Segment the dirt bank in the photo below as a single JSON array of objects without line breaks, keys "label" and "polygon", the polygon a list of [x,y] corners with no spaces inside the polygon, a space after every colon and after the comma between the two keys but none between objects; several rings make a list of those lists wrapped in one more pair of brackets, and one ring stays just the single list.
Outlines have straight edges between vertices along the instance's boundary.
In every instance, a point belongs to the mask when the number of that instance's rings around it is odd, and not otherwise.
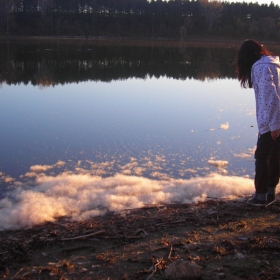
[{"label": "dirt bank", "polygon": [[203,267],[203,279],[280,279],[280,201],[266,208],[259,208],[245,204],[246,197],[233,201],[209,198],[207,202],[195,204],[152,205],[139,209],[126,210],[118,213],[108,213],[104,216],[81,222],[70,222],[64,219],[25,230],[0,232],[0,279],[154,279],[165,279],[164,272],[167,266],[176,259],[190,260]]}]

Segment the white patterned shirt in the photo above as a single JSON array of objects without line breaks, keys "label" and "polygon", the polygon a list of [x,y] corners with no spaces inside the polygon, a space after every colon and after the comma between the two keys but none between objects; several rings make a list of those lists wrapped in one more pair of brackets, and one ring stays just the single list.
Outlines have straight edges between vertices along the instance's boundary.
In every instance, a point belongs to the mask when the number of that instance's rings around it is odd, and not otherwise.
[{"label": "white patterned shirt", "polygon": [[271,131],[280,130],[280,64],[278,56],[262,56],[259,60],[254,63],[251,70],[251,75],[253,86],[255,92],[256,106],[256,114],[259,132],[261,134]]}]

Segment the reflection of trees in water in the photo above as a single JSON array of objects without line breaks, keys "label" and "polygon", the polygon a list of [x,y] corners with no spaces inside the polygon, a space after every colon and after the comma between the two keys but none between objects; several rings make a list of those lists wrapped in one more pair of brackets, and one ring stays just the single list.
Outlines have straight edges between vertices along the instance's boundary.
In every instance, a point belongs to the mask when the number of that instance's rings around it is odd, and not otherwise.
[{"label": "reflection of trees in water", "polygon": [[53,86],[57,84],[74,83],[86,81],[98,81],[109,82],[113,80],[123,80],[131,78],[137,78],[144,79],[148,77],[153,77],[158,78],[164,76],[175,79],[196,79],[201,80],[223,78],[235,78],[235,63],[236,50],[232,48],[204,48],[147,46],[143,47],[137,46],[95,46],[88,44],[81,45],[55,44],[24,44],[8,44],[0,44],[1,59],[0,80],[9,84],[16,84],[20,83],[44,86]]},{"label": "reflection of trees in water", "polygon": [[54,86],[55,84],[53,74],[50,68],[49,68],[45,57],[42,57],[41,61],[38,64],[38,70],[36,74],[34,76],[34,80],[33,78],[34,83],[32,84],[40,85],[41,87],[45,87]]},{"label": "reflection of trees in water", "polygon": [[180,51],[186,64],[186,69],[189,69],[189,73],[188,78],[192,78],[203,81],[207,79],[230,78],[236,79],[235,69],[236,49],[232,48],[206,48],[190,48],[192,49],[181,48]]},{"label": "reflection of trees in water", "polygon": [[[216,51],[215,53],[210,51],[206,51],[205,54],[204,59],[198,67],[197,71],[197,75],[196,79],[204,81],[206,79],[216,79],[225,77],[225,75],[222,75],[221,68],[222,66],[221,59],[219,56],[219,52]],[[226,63],[226,60],[222,62]]]}]

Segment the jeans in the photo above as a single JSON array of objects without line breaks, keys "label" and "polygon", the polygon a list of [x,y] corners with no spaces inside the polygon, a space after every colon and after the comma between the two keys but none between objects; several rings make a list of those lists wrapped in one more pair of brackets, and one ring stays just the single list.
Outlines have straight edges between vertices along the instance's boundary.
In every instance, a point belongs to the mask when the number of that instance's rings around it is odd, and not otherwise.
[{"label": "jeans", "polygon": [[273,140],[271,137],[271,132],[264,133],[266,134],[259,135],[257,143],[257,147],[255,153],[255,179],[254,181],[255,185],[256,193],[264,194],[268,192],[271,193],[275,193],[275,189],[279,181],[280,171],[280,136]]}]

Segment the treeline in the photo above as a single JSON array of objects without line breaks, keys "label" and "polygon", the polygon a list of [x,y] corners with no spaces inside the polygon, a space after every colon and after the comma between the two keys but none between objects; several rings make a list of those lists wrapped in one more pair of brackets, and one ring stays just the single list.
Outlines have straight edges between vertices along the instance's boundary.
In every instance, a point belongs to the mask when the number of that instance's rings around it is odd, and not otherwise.
[{"label": "treeline", "polygon": [[194,47],[132,46],[120,46],[92,45],[91,41],[85,40],[89,43],[74,44],[45,42],[45,44],[37,43],[30,44],[22,42],[0,43],[0,84],[4,83],[9,84],[30,84],[44,87],[83,82],[89,81],[102,82],[110,82],[116,80],[124,80],[133,78],[140,79],[165,77],[183,80],[189,79],[202,80],[209,80],[223,78],[236,79],[235,66],[236,48],[212,48]]},{"label": "treeline", "polygon": [[137,0],[0,0],[0,35],[51,36],[82,36],[86,37],[97,36],[147,37],[162,37],[186,39],[193,36],[205,36],[252,37],[263,40],[280,40],[280,8],[272,2],[268,5],[259,5],[255,0],[255,3],[241,3],[201,0],[194,1],[184,0],[157,1]]}]

